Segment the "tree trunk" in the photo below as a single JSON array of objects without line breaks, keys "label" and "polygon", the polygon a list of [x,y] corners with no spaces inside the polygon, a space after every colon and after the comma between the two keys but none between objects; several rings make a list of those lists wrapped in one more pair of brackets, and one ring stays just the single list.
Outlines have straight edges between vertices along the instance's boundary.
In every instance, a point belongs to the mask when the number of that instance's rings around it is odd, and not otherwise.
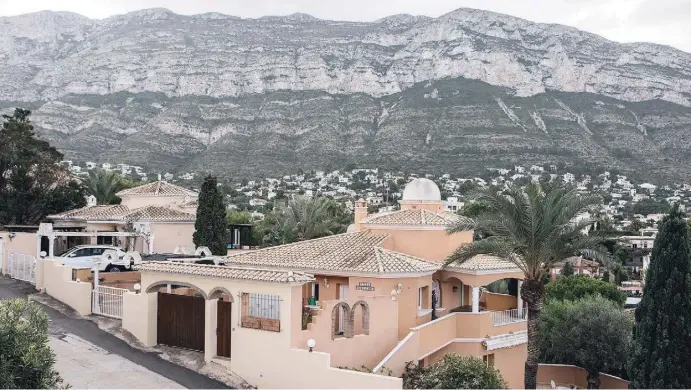
[{"label": "tree trunk", "polygon": [[600,383],[599,372],[591,372],[589,371],[587,376],[588,388],[589,389],[599,389],[600,387]]},{"label": "tree trunk", "polygon": [[545,291],[544,285],[541,280],[526,279],[521,289],[521,296],[526,303],[528,309],[527,332],[528,337],[527,350],[527,358],[525,364],[524,383],[525,389],[535,389],[537,386],[537,376],[539,353],[539,318]]}]

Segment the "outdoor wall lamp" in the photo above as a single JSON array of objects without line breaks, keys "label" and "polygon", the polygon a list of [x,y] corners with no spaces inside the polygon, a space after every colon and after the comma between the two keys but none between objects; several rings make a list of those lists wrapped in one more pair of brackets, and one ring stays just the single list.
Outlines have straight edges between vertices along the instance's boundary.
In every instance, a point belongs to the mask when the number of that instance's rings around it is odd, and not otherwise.
[{"label": "outdoor wall lamp", "polygon": [[399,296],[401,294],[402,290],[403,287],[401,283],[400,282],[397,286],[396,292]]},{"label": "outdoor wall lamp", "polygon": [[458,291],[458,287],[457,286],[453,286],[452,290],[454,293]]},{"label": "outdoor wall lamp", "polygon": [[16,234],[15,232],[11,232],[8,234],[8,238],[9,236],[10,242],[15,236],[16,238]]},{"label": "outdoor wall lamp", "polygon": [[309,352],[313,352],[313,349],[316,345],[316,341],[314,339],[310,338],[311,339],[307,340],[307,345],[309,349]]},{"label": "outdoor wall lamp", "polygon": [[391,299],[392,301],[396,301],[396,296],[398,295],[396,290],[392,290],[391,293]]},{"label": "outdoor wall lamp", "polygon": [[141,285],[138,283],[136,283],[133,287],[134,289],[136,294],[139,294],[141,290]]},{"label": "outdoor wall lamp", "polygon": [[328,280],[327,278],[324,278],[324,284],[325,288],[328,288],[329,287]]}]

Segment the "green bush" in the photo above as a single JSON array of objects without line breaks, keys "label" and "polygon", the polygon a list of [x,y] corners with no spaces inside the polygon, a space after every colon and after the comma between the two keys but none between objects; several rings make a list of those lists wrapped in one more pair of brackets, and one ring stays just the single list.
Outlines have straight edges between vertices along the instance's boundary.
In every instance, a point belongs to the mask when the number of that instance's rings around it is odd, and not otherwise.
[{"label": "green bush", "polygon": [[439,361],[425,368],[410,363],[406,364],[406,369],[403,375],[403,388],[408,389],[506,389],[507,385],[498,370],[488,366],[482,359],[470,356],[461,356],[454,354],[447,354]]},{"label": "green bush", "polygon": [[601,372],[622,377],[629,352],[632,334],[632,322],[629,315],[617,303],[598,295],[593,295],[577,300],[550,300],[540,313],[540,361],[544,363],[575,365],[586,369],[589,388],[599,388],[600,382],[599,376]]},{"label": "green bush", "polygon": [[55,361],[55,355],[48,344],[49,333],[48,328],[49,321],[48,317],[37,304],[19,299],[0,301],[0,389],[46,389],[64,387],[63,381],[58,372],[53,369]]},{"label": "green bush", "polygon": [[614,302],[623,307],[627,296],[622,292],[618,290],[616,286],[605,281],[585,276],[569,276],[567,277],[561,277],[549,283],[546,287],[546,300],[577,300],[592,295],[600,295]]}]

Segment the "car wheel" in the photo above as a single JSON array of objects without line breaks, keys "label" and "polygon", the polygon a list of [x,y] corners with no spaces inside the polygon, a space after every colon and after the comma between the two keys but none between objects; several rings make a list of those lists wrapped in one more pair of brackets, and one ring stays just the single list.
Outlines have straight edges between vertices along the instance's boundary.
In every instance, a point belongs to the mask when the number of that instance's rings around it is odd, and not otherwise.
[{"label": "car wheel", "polygon": [[110,264],[106,267],[105,272],[119,272],[121,271],[120,267]]}]

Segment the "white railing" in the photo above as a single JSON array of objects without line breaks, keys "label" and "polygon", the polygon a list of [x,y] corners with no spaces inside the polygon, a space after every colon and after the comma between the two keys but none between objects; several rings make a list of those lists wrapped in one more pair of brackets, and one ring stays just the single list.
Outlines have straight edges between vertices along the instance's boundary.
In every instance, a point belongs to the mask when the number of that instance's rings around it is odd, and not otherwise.
[{"label": "white railing", "polygon": [[493,322],[495,326],[513,323],[525,321],[527,320],[527,315],[528,311],[527,308],[519,308],[517,309],[513,309],[502,311],[492,311],[491,314]]},{"label": "white railing", "polygon": [[7,271],[11,278],[29,282],[33,284],[36,284],[35,273],[36,260],[34,256],[8,251],[7,252]]},{"label": "white railing", "polygon": [[92,313],[114,318],[122,319],[123,311],[123,293],[130,291],[127,289],[103,286],[98,286],[92,290]]}]

